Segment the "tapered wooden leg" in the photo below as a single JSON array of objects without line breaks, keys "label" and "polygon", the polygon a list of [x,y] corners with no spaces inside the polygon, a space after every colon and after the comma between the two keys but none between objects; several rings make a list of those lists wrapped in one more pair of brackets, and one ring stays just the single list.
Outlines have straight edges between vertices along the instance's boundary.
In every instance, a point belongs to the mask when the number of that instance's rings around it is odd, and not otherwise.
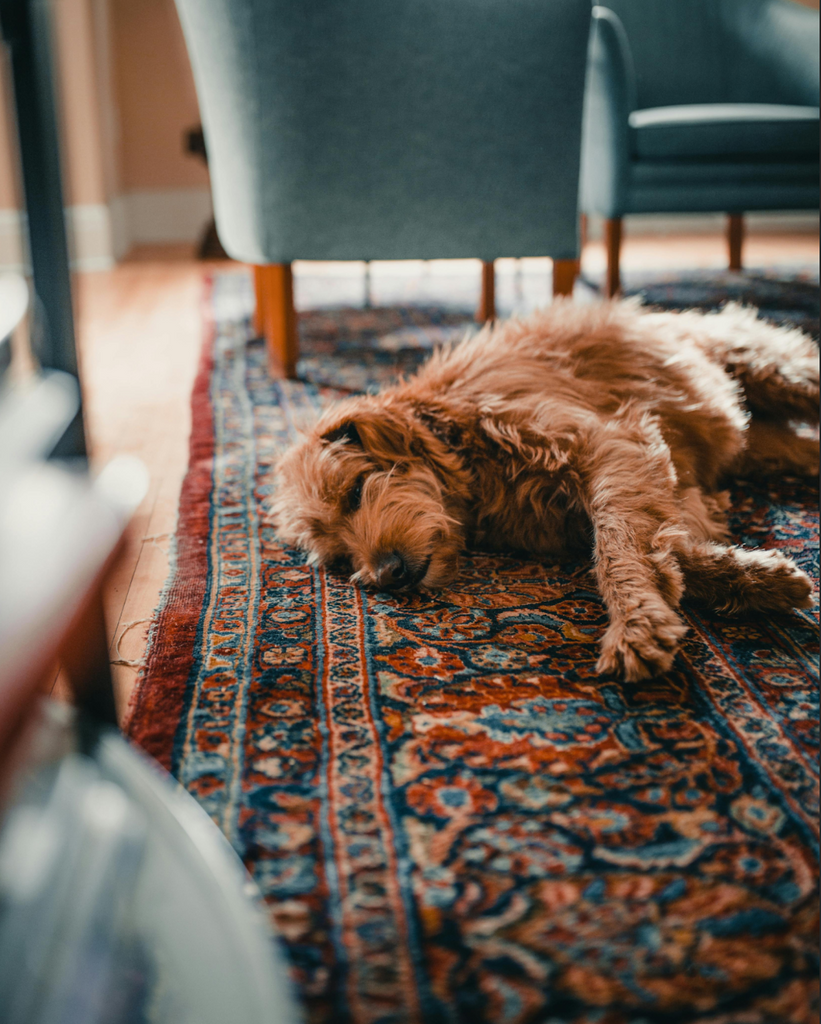
[{"label": "tapered wooden leg", "polygon": [[742,268],[742,250],[744,230],[743,213],[738,213],[728,213],[727,234],[729,257],[729,270],[739,272]]},{"label": "tapered wooden leg", "polygon": [[553,261],[553,296],[572,296],[575,280],[579,273],[580,264],[578,259],[561,259]]},{"label": "tapered wooden leg", "polygon": [[495,307],[495,268],[494,261],[482,261],[481,291],[479,307],[476,314],[476,321],[482,323],[495,319],[496,314]]},{"label": "tapered wooden leg", "polygon": [[257,309],[268,354],[269,368],[272,374],[295,378],[298,355],[298,344],[297,321],[294,307],[292,270],[290,262],[258,266],[255,271]]},{"label": "tapered wooden leg", "polygon": [[618,294],[621,288],[620,273],[620,252],[622,233],[622,218],[611,218],[605,220],[604,225],[606,254],[607,260],[605,288],[605,294],[609,298]]},{"label": "tapered wooden leg", "polygon": [[580,214],[579,231],[579,238],[580,252],[583,250],[587,242],[588,228],[588,218],[586,214],[582,213]]}]

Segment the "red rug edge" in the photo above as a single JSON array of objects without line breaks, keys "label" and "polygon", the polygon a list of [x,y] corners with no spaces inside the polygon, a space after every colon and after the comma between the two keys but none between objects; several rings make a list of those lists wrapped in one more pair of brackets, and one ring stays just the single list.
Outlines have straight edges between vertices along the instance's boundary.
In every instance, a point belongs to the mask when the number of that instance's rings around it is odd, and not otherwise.
[{"label": "red rug edge", "polygon": [[213,275],[205,277],[201,305],[203,324],[203,344],[191,397],[191,424],[188,465],[181,489],[175,538],[176,556],[169,568],[169,575],[151,624],[146,659],[131,695],[121,731],[170,771],[172,766],[174,741],[184,702],[186,688],[194,658],[196,635],[208,581],[208,546],[213,459],[215,446],[213,411],[210,396],[210,386],[214,362],[215,323],[212,307]]}]

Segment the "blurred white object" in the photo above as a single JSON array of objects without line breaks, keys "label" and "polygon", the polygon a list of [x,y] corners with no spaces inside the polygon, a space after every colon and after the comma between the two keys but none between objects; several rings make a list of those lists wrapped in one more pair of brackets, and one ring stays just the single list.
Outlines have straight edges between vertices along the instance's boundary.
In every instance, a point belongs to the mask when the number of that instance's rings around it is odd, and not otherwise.
[{"label": "blurred white object", "polygon": [[22,463],[47,456],[52,450],[79,408],[79,388],[75,377],[59,371],[48,371],[36,377],[6,385],[0,393],[0,483]]},{"label": "blurred white object", "polygon": [[133,905],[135,883],[145,844],[145,816],[114,783],[104,779],[92,759],[69,753],[44,777],[34,779],[21,803],[10,811],[0,838],[0,998],[5,1024],[61,1024],[111,1021],[107,1009],[125,982],[124,965],[134,944],[128,924]]},{"label": "blurred white object", "polygon": [[228,843],[201,807],[158,767],[111,729],[96,730],[86,756],[66,749],[66,735],[72,735],[71,717],[49,714],[50,702],[39,735],[39,756],[0,828],[0,1002],[3,1024],[295,1024],[299,1021],[282,957],[266,922],[259,894]]},{"label": "blurred white object", "polygon": [[121,510],[121,514],[130,515],[144,497],[150,482],[148,472],[144,464],[134,455],[119,455],[114,458],[103,468],[94,481],[94,491],[113,507]]},{"label": "blurred white object", "polygon": [[103,471],[95,484],[55,463],[30,462],[3,479],[0,494],[0,706],[4,687],[47,667],[47,658],[57,656],[56,649],[104,570],[121,537],[128,520],[144,494],[148,475],[140,462],[129,459]]}]

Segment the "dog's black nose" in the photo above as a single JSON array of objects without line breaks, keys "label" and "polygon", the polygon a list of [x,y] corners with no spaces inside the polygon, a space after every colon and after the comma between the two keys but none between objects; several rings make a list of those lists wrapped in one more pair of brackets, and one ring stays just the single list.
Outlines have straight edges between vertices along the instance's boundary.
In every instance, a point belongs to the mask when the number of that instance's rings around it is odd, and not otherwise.
[{"label": "dog's black nose", "polygon": [[409,578],[405,562],[397,552],[393,551],[382,558],[374,573],[377,586],[383,590],[395,589],[406,584]]}]

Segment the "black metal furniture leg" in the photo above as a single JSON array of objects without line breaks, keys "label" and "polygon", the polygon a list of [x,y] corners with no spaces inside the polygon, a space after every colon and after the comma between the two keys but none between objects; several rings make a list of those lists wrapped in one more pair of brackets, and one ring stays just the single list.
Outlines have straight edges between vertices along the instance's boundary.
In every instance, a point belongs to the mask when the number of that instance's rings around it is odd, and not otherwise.
[{"label": "black metal furniture leg", "polygon": [[[45,319],[42,344],[36,354],[44,367],[62,370],[77,376],[78,372],[73,323],[71,285],[61,182],[60,155],[52,72],[49,4],[44,0],[0,0],[0,27],[10,50],[23,182],[28,220],[29,245],[34,288]],[[54,453],[63,457],[85,457],[86,449],[81,409]]]}]

